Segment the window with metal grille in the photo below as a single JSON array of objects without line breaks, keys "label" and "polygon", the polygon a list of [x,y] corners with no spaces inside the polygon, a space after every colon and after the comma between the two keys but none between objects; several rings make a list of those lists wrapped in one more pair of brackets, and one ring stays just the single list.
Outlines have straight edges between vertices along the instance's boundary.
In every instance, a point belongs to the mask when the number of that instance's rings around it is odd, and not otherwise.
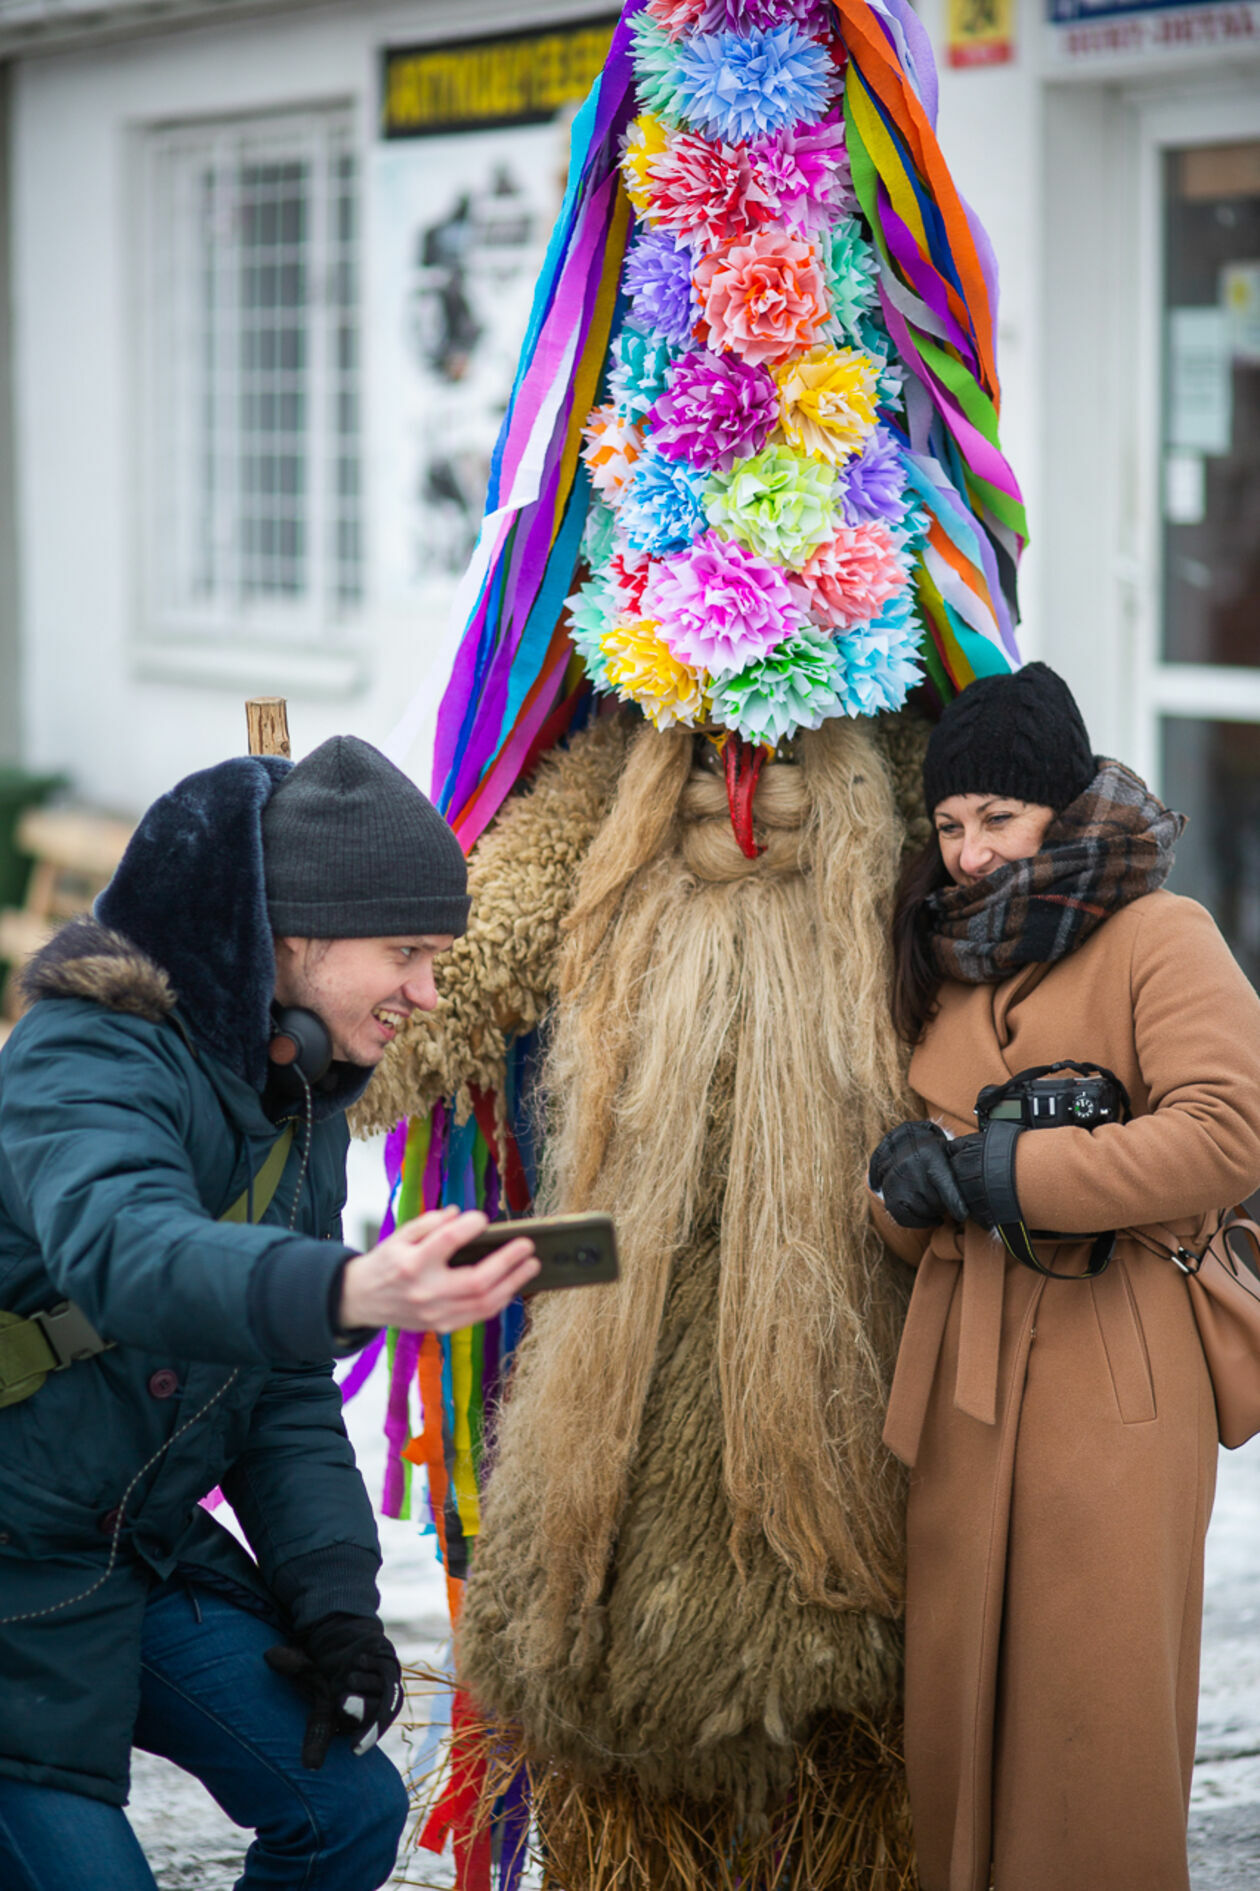
[{"label": "window with metal grille", "polygon": [[360,602],[364,578],[360,498],[359,179],[348,111],[330,111],[156,130],[147,138],[147,183],[146,512],[147,626],[149,639],[229,643],[264,636],[327,650]]}]

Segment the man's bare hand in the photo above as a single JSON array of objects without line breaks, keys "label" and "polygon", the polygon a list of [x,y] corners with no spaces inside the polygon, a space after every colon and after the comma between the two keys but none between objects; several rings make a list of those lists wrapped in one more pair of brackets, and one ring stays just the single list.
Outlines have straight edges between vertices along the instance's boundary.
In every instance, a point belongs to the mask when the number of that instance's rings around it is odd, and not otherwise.
[{"label": "man's bare hand", "polygon": [[404,1224],[370,1251],[352,1259],[344,1269],[339,1321],[342,1330],[393,1325],[407,1330],[446,1333],[492,1318],[538,1273],[540,1267],[531,1241],[518,1236],[475,1265],[451,1268],[450,1257],[490,1225],[484,1213],[448,1208],[432,1211]]}]

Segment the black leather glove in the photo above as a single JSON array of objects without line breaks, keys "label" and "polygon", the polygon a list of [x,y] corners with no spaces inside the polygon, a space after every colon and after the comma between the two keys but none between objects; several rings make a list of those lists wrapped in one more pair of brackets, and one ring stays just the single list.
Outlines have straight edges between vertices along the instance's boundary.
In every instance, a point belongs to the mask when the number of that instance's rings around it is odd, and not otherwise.
[{"label": "black leather glove", "polygon": [[956,1139],[948,1144],[948,1160],[956,1186],[966,1206],[966,1218],[990,1230],[997,1224],[983,1177],[983,1163],[984,1133],[976,1132]]},{"label": "black leather glove", "polygon": [[333,1613],[303,1630],[296,1645],[278,1645],[265,1651],[265,1659],[273,1671],[293,1681],[310,1706],[301,1753],[302,1766],[315,1771],[322,1766],[334,1734],[360,1735],[353,1753],[364,1755],[396,1718],[404,1699],[398,1656],[376,1617]]},{"label": "black leather glove", "polygon": [[967,1220],[967,1206],[952,1172],[948,1151],[952,1147],[944,1130],[933,1121],[921,1120],[900,1124],[883,1138],[871,1158],[867,1181],[873,1190],[882,1194],[884,1204],[894,1221],[907,1228],[933,1228],[947,1218],[960,1222]]}]

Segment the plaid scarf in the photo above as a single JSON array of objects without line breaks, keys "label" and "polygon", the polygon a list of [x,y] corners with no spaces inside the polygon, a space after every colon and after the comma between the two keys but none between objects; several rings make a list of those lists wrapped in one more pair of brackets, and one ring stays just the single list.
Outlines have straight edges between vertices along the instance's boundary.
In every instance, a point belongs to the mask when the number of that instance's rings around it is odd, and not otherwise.
[{"label": "plaid scarf", "polygon": [[1172,867],[1174,846],[1186,824],[1186,816],[1164,808],[1135,774],[1117,762],[1106,760],[1087,789],[1051,821],[1038,854],[1002,866],[972,885],[952,885],[929,895],[924,904],[922,917],[941,976],[973,984],[999,981],[1024,964],[1054,962],[1076,949],[1113,911],[1163,885]]}]

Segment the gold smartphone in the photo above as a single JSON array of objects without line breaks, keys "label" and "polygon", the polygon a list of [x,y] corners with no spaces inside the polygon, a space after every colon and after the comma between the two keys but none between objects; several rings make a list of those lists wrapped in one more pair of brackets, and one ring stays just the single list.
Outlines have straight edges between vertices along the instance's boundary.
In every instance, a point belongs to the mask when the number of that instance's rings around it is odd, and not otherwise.
[{"label": "gold smartphone", "polygon": [[450,1266],[473,1265],[517,1237],[527,1237],[534,1243],[541,1270],[523,1289],[526,1296],[543,1291],[614,1282],[619,1274],[614,1224],[611,1215],[597,1213],[554,1216],[496,1222],[451,1256]]}]

